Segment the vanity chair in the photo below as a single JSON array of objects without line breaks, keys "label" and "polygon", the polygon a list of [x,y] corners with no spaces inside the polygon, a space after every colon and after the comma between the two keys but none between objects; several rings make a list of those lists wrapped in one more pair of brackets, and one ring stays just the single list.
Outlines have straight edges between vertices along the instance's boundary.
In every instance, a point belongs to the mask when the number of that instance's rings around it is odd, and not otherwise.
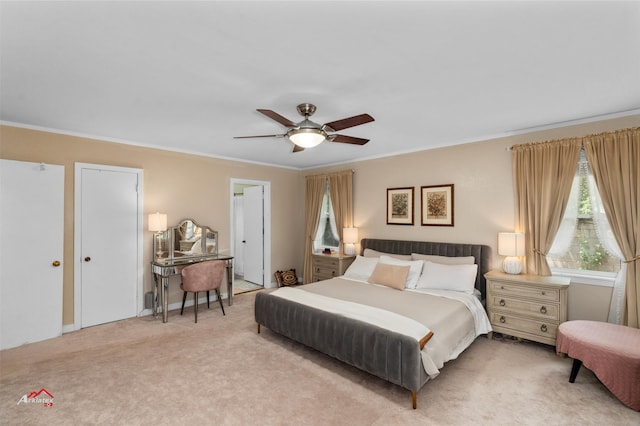
[{"label": "vanity chair", "polygon": [[194,301],[195,323],[197,323],[198,307],[198,292],[207,291],[207,306],[209,309],[209,290],[215,290],[223,315],[225,315],[224,308],[219,289],[223,281],[227,263],[223,260],[210,260],[184,267],[181,271],[182,280],[181,287],[184,292],[181,310],[181,316],[183,313],[187,292],[194,292]]}]

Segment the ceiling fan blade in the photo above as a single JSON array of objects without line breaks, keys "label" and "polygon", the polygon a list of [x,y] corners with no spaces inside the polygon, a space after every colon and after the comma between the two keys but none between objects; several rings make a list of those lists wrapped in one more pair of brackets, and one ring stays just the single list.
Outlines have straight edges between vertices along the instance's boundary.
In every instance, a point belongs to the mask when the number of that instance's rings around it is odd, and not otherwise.
[{"label": "ceiling fan blade", "polygon": [[283,125],[286,127],[292,128],[297,127],[297,124],[293,122],[279,114],[271,110],[265,109],[257,109],[257,111],[261,113]]},{"label": "ceiling fan blade", "polygon": [[327,138],[334,142],[354,144],[357,145],[363,145],[370,141],[368,140],[370,139],[366,139],[349,136],[336,134],[335,135],[331,135]]},{"label": "ceiling fan blade", "polygon": [[239,136],[233,137],[234,139],[253,138],[268,138],[266,137],[275,138],[280,138],[286,136],[285,134],[274,134],[272,135],[263,135],[243,136]]},{"label": "ceiling fan blade", "polygon": [[305,148],[299,146],[295,144],[293,144],[293,150],[292,152],[294,153],[304,151]]},{"label": "ceiling fan blade", "polygon": [[367,114],[359,115],[343,119],[327,123],[324,126],[330,127],[333,131],[337,131],[374,121],[374,118]]}]

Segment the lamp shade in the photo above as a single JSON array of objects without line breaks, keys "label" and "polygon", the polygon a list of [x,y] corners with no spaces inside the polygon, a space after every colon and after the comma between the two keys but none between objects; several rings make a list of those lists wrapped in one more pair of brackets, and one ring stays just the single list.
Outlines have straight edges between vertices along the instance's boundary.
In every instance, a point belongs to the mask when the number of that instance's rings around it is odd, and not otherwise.
[{"label": "lamp shade", "polygon": [[149,214],[148,219],[148,225],[149,231],[156,232],[162,232],[167,230],[167,214],[155,213],[153,214]]},{"label": "lamp shade", "polygon": [[358,242],[358,229],[353,227],[349,228],[343,228],[343,239],[344,243],[349,244],[354,244]]},{"label": "lamp shade", "polygon": [[326,135],[323,131],[316,129],[299,129],[294,131],[289,134],[289,139],[295,144],[303,148],[311,148],[317,146],[325,140]]},{"label": "lamp shade", "polygon": [[499,255],[506,256],[524,256],[525,254],[524,234],[520,233],[499,233],[498,245],[498,249]]}]

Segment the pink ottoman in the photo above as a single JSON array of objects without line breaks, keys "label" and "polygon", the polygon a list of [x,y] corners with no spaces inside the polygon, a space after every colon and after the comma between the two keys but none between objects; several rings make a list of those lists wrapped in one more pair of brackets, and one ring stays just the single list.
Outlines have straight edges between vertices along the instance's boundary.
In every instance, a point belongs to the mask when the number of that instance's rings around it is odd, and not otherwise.
[{"label": "pink ottoman", "polygon": [[608,323],[592,321],[577,320],[561,323],[557,331],[556,352],[560,354],[566,354],[574,360],[569,382],[573,383],[582,364],[595,373],[600,380],[622,403],[635,410],[640,411],[640,329]]}]

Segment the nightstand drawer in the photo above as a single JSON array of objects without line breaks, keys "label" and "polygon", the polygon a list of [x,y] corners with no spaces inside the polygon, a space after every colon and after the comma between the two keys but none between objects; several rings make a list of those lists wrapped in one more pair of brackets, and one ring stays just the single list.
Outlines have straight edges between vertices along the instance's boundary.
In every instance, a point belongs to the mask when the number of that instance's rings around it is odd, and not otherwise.
[{"label": "nightstand drawer", "polygon": [[504,297],[497,295],[493,295],[487,302],[491,311],[496,311],[509,312],[538,317],[541,319],[545,319],[557,321],[560,320],[559,311],[559,307],[557,303],[547,303],[535,301],[526,301]]},{"label": "nightstand drawer", "polygon": [[336,268],[333,268],[321,266],[314,266],[314,276],[319,277],[332,278],[336,276],[337,272]]},{"label": "nightstand drawer", "polygon": [[540,321],[535,321],[517,317],[502,313],[493,313],[491,314],[491,322],[496,325],[496,330],[503,328],[511,329],[517,332],[522,332],[550,339],[556,339],[557,324]]},{"label": "nightstand drawer", "polygon": [[556,302],[560,300],[559,290],[552,288],[538,288],[531,286],[502,282],[490,281],[488,284],[492,293],[497,294],[497,293],[514,296],[533,298],[544,301],[554,301]]},{"label": "nightstand drawer", "polygon": [[332,257],[326,256],[328,257],[316,256],[313,263],[315,267],[327,269],[334,269],[334,270],[338,268],[339,260],[338,258]]}]

